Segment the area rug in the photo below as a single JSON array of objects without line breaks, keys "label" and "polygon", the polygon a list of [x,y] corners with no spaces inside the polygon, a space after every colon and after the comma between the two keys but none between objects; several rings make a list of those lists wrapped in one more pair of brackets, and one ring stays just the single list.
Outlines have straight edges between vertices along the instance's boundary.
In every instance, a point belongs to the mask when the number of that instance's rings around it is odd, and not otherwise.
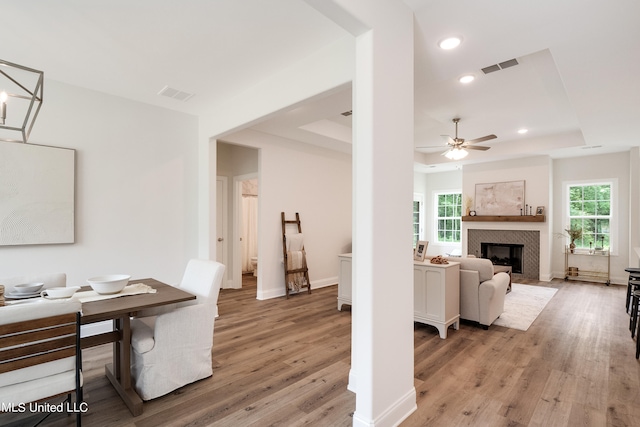
[{"label": "area rug", "polygon": [[513,283],[511,292],[506,295],[505,299],[504,312],[493,324],[509,328],[525,331],[529,328],[557,291],[557,289],[548,287],[535,286]]}]

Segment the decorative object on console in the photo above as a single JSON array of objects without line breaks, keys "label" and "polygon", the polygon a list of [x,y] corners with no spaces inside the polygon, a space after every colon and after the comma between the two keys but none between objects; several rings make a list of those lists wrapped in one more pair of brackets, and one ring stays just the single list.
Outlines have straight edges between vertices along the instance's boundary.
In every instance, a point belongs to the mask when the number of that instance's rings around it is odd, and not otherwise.
[{"label": "decorative object on console", "polygon": [[424,261],[429,241],[419,241],[416,243],[416,247],[414,251],[414,260],[420,261]]},{"label": "decorative object on console", "polygon": [[525,180],[517,181],[493,183],[484,183],[476,184],[475,189],[476,210],[478,215],[482,215],[521,216],[525,198]]},{"label": "decorative object on console", "polygon": [[444,258],[440,255],[437,256],[432,258],[431,257],[430,263],[433,264],[448,264],[449,262]]},{"label": "decorative object on console", "polygon": [[[27,67],[6,61],[0,59],[0,132],[0,140],[11,142],[19,142],[26,144],[43,101],[43,72]],[[10,137],[15,132],[20,132],[20,138]]]},{"label": "decorative object on console", "polygon": [[569,246],[571,254],[572,252],[573,254],[576,246],[575,243],[576,240],[582,238],[583,231],[581,228],[575,227],[571,227],[567,229],[565,229],[565,230],[571,241]]}]

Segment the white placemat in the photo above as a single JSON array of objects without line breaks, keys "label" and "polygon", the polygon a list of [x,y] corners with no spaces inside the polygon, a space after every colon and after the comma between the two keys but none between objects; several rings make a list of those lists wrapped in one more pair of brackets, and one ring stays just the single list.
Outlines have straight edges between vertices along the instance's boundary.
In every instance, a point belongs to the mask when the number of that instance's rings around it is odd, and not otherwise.
[{"label": "white placemat", "polygon": [[72,299],[80,301],[82,303],[103,300],[133,295],[151,293],[156,293],[156,289],[152,288],[152,287],[142,283],[136,283],[125,286],[121,292],[114,294],[102,295],[92,290],[90,291],[76,292],[72,298]]}]

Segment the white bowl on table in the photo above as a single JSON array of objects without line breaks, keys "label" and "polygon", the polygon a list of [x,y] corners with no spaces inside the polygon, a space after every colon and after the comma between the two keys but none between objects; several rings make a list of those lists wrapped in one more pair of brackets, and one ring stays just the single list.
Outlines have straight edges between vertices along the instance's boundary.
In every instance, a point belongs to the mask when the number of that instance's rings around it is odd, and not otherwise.
[{"label": "white bowl on table", "polygon": [[79,288],[80,287],[74,286],[76,287],[54,287],[45,289],[41,291],[41,296],[46,299],[55,299],[68,298],[72,297]]},{"label": "white bowl on table", "polygon": [[117,274],[119,275],[107,275],[94,277],[87,280],[91,287],[95,291],[99,294],[105,295],[114,294],[121,292],[127,284],[131,276],[127,275]]},{"label": "white bowl on table", "polygon": [[39,293],[44,285],[44,283],[40,282],[36,282],[38,283],[28,283],[15,285],[13,291],[18,294],[32,294]]}]

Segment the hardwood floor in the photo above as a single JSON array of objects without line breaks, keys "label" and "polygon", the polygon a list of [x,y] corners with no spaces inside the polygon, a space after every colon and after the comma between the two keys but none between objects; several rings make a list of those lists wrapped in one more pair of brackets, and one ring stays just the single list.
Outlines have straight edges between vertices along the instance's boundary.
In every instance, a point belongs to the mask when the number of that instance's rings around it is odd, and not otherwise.
[{"label": "hardwood floor", "polygon": [[[555,280],[549,283],[526,282],[560,289],[527,332],[495,326],[486,331],[464,321],[458,331],[450,329],[447,340],[440,339],[436,328],[415,323],[415,382],[418,410],[402,423],[403,427],[426,426],[640,426],[640,365],[635,358],[635,341],[631,339],[624,307],[626,287]],[[85,398],[90,410],[83,417],[84,426],[260,426],[283,425],[351,426],[356,395],[346,390],[350,361],[350,311],[336,311],[336,286],[314,290],[312,294],[262,301],[255,300],[255,285],[238,290],[221,290],[219,302],[220,317],[216,320],[213,351],[214,375],[154,401],[146,402],[142,416],[132,417],[104,376],[104,364],[109,361],[111,347],[101,346],[84,352]],[[42,426],[74,426],[74,418],[55,413]],[[0,414],[0,426],[12,421],[7,414]]]}]

